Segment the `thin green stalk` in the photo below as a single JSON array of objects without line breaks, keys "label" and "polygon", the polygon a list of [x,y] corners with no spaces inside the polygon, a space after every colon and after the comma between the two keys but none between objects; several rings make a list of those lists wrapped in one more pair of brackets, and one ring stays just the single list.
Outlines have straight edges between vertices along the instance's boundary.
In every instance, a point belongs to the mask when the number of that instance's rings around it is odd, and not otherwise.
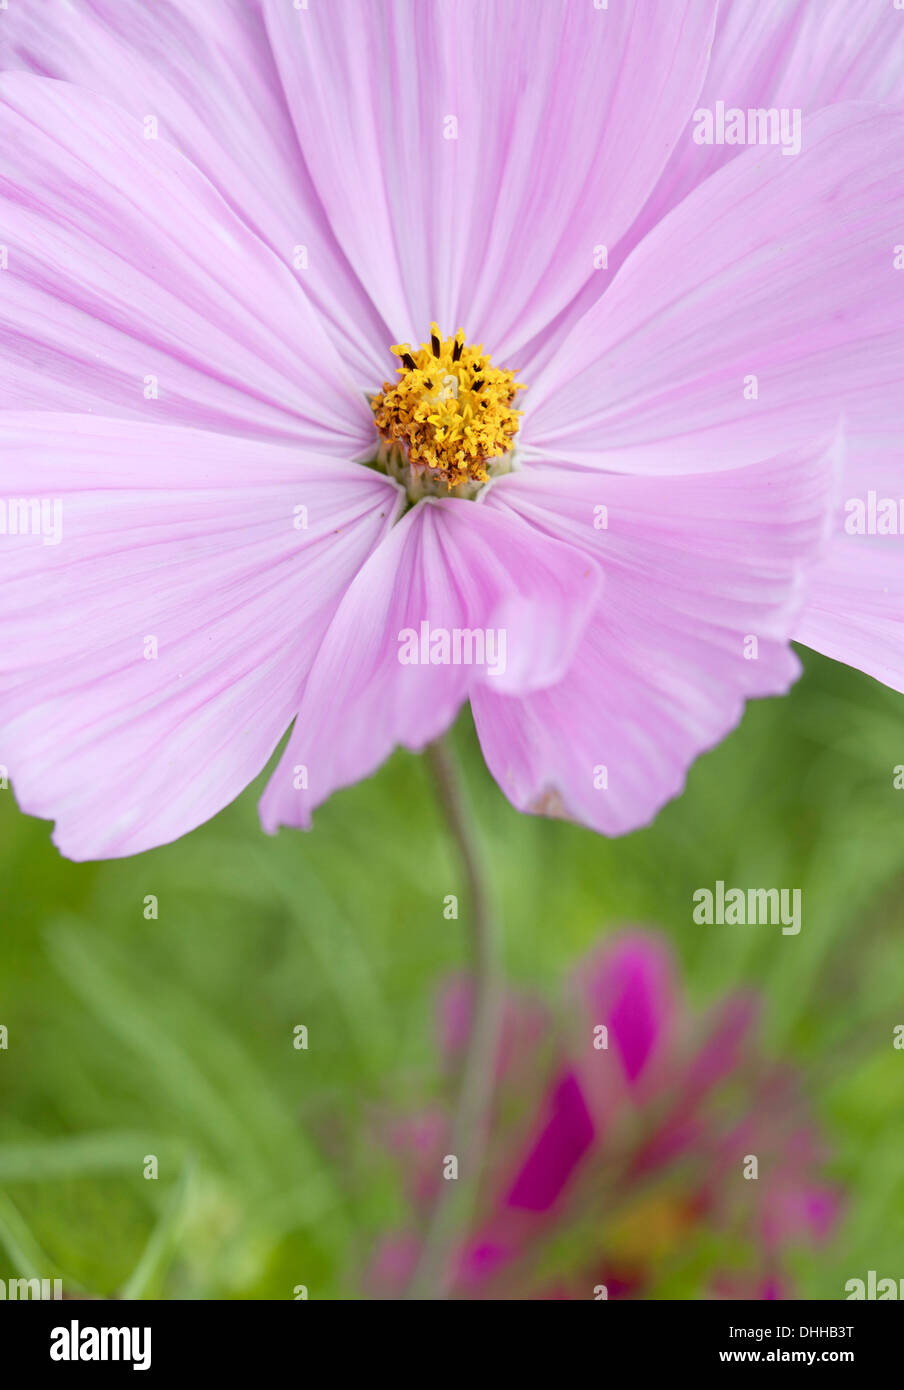
[{"label": "thin green stalk", "polygon": [[438,1197],[431,1213],[423,1247],[407,1296],[412,1299],[436,1300],[448,1296],[455,1251],[467,1232],[480,1179],[490,1124],[501,1002],[500,937],[488,887],[483,858],[454,758],[445,740],[428,745],[425,755],[447,827],[455,843],[463,867],[467,891],[466,915],[470,929],[473,987],[470,1027],[448,1151],[458,1159],[458,1178],[441,1180]]}]

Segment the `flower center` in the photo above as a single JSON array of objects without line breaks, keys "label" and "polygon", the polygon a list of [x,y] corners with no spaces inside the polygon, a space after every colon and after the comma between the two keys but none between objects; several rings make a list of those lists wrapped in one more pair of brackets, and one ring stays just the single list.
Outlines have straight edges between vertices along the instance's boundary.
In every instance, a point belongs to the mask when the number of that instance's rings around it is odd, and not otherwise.
[{"label": "flower center", "polygon": [[376,465],[406,485],[410,499],[453,492],[472,497],[489,478],[511,470],[511,454],[521,412],[512,408],[516,392],[524,389],[512,371],[495,368],[481,345],[468,346],[461,328],[454,337],[443,339],[435,322],[431,327],[431,340],[414,351],[405,343],[390,349],[400,360],[398,384],[384,383],[383,391],[370,399],[382,445]]}]

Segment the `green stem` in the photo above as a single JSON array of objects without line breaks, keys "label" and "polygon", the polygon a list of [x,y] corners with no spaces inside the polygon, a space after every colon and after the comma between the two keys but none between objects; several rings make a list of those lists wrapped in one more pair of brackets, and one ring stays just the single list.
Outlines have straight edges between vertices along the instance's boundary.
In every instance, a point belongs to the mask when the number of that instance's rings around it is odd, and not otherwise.
[{"label": "green stem", "polygon": [[501,1006],[499,936],[480,848],[467,807],[464,789],[452,754],[445,741],[429,744],[425,754],[448,830],[456,844],[464,872],[467,889],[471,942],[473,985],[470,1027],[451,1132],[449,1152],[458,1159],[458,1179],[442,1179],[438,1197],[431,1213],[424,1244],[407,1296],[414,1299],[441,1299],[448,1296],[453,1255],[467,1231],[473,1209],[489,1132]]}]

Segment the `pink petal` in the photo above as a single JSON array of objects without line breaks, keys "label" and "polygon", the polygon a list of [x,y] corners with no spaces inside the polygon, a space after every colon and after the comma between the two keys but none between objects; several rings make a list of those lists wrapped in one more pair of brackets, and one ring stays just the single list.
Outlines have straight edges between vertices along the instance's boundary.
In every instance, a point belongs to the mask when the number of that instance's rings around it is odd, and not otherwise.
[{"label": "pink petal", "polygon": [[[734,467],[776,455],[834,430],[842,413],[851,434],[861,427],[898,438],[904,412],[900,384],[904,371],[904,274],[892,268],[904,216],[904,118],[864,106],[831,107],[804,122],[803,153],[788,159],[777,149],[754,149],[738,157],[692,193],[629,257],[603,298],[580,320],[540,379],[533,381],[521,435],[522,453],[584,467],[648,473],[670,473]],[[758,399],[744,398],[751,377],[757,378]]]},{"label": "pink petal", "polygon": [[[856,99],[904,103],[904,26],[902,14],[884,0],[866,0],[853,7],[848,0],[770,0],[752,6],[744,0],[722,0],[711,61],[699,107],[712,109],[717,100],[742,108],[799,108],[806,114],[830,103]],[[840,535],[808,584],[808,600],[794,633],[796,639],[836,659],[845,661],[899,690],[904,690],[904,622],[901,599],[904,588],[904,571],[894,542],[864,544]],[[855,401],[847,425],[848,484],[845,495],[863,495],[878,484],[876,462],[884,459],[886,474],[900,469],[900,441],[904,433],[904,397],[895,371],[879,404],[867,387],[861,409]],[[656,191],[623,244],[624,254],[709,174],[740,153],[739,145],[699,145],[692,139],[692,124],[678,145]],[[882,174],[881,161],[872,166]]]},{"label": "pink petal", "polygon": [[518,351],[593,276],[596,248],[616,243],[642,207],[691,113],[703,79],[716,11],[711,0],[638,0],[601,9],[590,3],[547,0],[526,10],[521,0],[386,0],[381,4],[340,0],[299,11],[283,0],[265,0],[263,11],[307,166],[341,245],[397,338],[420,342],[435,318],[447,332],[460,325],[502,357]]},{"label": "pink petal", "polygon": [[805,1170],[796,1171],[792,1169],[767,1186],[763,1194],[763,1208],[760,1218],[761,1238],[768,1251],[775,1252],[805,1243],[818,1245],[827,1242],[838,1223],[843,1206],[840,1189],[808,1180]]},{"label": "pink petal", "polygon": [[390,336],[339,249],[300,154],[259,7],[244,0],[166,0],[88,0],[72,6],[57,0],[29,0],[5,8],[0,25],[0,66],[74,82],[113,101],[142,123],[149,117],[156,121],[155,137],[174,145],[203,172],[234,210],[292,271],[317,309],[329,321],[332,337],[363,388],[375,389]]},{"label": "pink petal", "polygon": [[[793,0],[721,0],[711,58],[697,109],[713,109],[719,100],[728,108],[798,110],[807,115],[833,103],[858,100],[891,103],[904,101],[904,30],[900,11],[884,0]],[[724,144],[701,145],[693,139],[694,125],[691,121],[678,143],[656,190],[628,237],[628,245],[635,243],[709,175],[740,153],[743,146]]]},{"label": "pink petal", "polygon": [[[502,1004],[495,1068],[497,1080],[513,1087],[531,1083],[542,1046],[550,1032],[550,1021],[547,1011],[539,1001],[526,994],[510,992],[505,995]],[[444,988],[439,1001],[439,1047],[446,1062],[456,1069],[462,1061],[471,1030],[474,986],[470,976],[463,975],[451,978]]]},{"label": "pink petal", "polygon": [[[795,639],[831,658],[847,663],[904,693],[904,541],[901,536],[855,538],[842,533],[834,536],[824,558],[807,577],[805,604],[794,626]],[[900,483],[889,494],[898,503],[904,492]],[[867,488],[857,490],[865,495]]]},{"label": "pink petal", "polygon": [[675,972],[671,956],[658,937],[633,931],[604,946],[579,967],[578,978],[591,1028],[603,1024],[608,1028],[610,1046],[616,1050],[629,1085],[635,1086],[673,1039],[677,1010]]},{"label": "pink petal", "polygon": [[576,1075],[570,1071],[558,1079],[544,1103],[542,1123],[515,1177],[505,1200],[508,1206],[536,1212],[548,1210],[559,1197],[595,1139],[595,1128]]},{"label": "pink petal", "polygon": [[711,1022],[708,1034],[687,1069],[681,1093],[682,1106],[694,1105],[707,1093],[735,1070],[749,1051],[754,1031],[760,1015],[760,1001],[754,994],[737,994],[725,1000]]},{"label": "pink petal", "polygon": [[9,265],[2,275],[3,321],[0,331],[0,405],[16,408],[67,409],[294,439],[312,451],[359,458],[373,448],[372,412],[351,382],[293,274],[234,214],[210,183],[167,143],[143,138],[142,125],[105,101],[68,84],[17,73],[0,77],[0,222]]},{"label": "pink petal", "polygon": [[414,1274],[422,1245],[412,1233],[384,1236],[378,1245],[366,1275],[366,1282],[377,1296],[401,1295]]},{"label": "pink petal", "polygon": [[[904,25],[888,0],[774,0],[720,0],[710,65],[695,110],[714,110],[720,100],[726,108],[794,110],[809,114],[832,102],[867,100],[897,103],[904,101]],[[607,277],[590,279],[537,351],[545,362],[573,323],[594,303],[631,250],[706,177],[743,152],[745,146],[734,144],[698,144],[694,139],[695,122],[692,118],[682,132],[653,194],[619,245],[610,252]]]},{"label": "pink petal", "polygon": [[493,1240],[479,1236],[459,1254],[457,1279],[467,1288],[474,1288],[497,1275],[511,1259],[512,1252],[508,1247]]},{"label": "pink petal", "polygon": [[721,96],[737,106],[802,106],[813,111],[824,105],[850,100],[896,101],[904,99],[904,37],[899,10],[882,0],[859,0],[853,7],[848,0],[736,0],[721,0],[712,57],[701,102]]},{"label": "pink petal", "polygon": [[309,664],[346,584],[391,524],[401,494],[388,480],[362,467],[280,446],[180,428],[89,416],[0,414],[0,455],[4,494],[60,502],[62,529],[57,545],[34,533],[3,537],[4,582],[0,612],[0,760],[8,765],[22,809],[57,822],[55,842],[74,859],[127,855],[175,839],[219,811],[260,771],[292,718]]},{"label": "pink petal", "polygon": [[[786,639],[801,598],[799,568],[820,544],[834,475],[834,450],[800,451],[772,462],[726,473],[654,479],[536,467],[498,481],[487,499],[488,509],[511,509],[540,528],[583,547],[601,563],[605,578],[604,594],[568,675],[556,686],[519,698],[482,686],[472,693],[472,709],[486,761],[507,797],[521,810],[567,815],[606,834],[621,834],[647,822],[683,785],[687,770],[699,753],[717,743],[740,720],[746,698],[786,692],[800,670]],[[608,508],[608,529],[594,529],[598,507]]]},{"label": "pink petal", "polygon": [[[371,774],[398,744],[417,751],[447,728],[466,697],[484,685],[511,692],[534,689],[559,680],[570,664],[598,592],[599,575],[595,564],[576,550],[546,538],[516,519],[467,500],[429,499],[408,512],[361,571],[347,593],[321,649],[307,686],[290,743],[261,801],[263,828],[272,832],[281,824],[308,825],[312,809],[337,789]],[[432,631],[477,630],[505,636],[504,658],[491,665],[488,645],[485,664],[401,664],[403,631],[420,635],[422,622]]]}]

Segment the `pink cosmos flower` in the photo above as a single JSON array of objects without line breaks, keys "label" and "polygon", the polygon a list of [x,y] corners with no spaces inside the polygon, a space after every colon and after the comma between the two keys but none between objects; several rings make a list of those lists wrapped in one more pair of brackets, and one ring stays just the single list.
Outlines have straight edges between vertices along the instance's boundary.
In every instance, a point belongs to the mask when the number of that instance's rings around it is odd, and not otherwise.
[{"label": "pink cosmos flower", "polygon": [[[0,488],[4,502],[0,750],[24,810],[56,821],[55,843],[73,859],[130,854],[178,837],[222,809],[263,768],[294,719],[293,732],[260,805],[265,829],[304,824],[329,793],[373,772],[397,744],[419,750],[470,700],[486,762],[517,808],[568,815],[610,835],[640,825],[681,788],[689,764],[737,723],[747,698],[784,692],[798,673],[792,637],[904,689],[899,540],[824,534],[827,507],[893,484],[904,416],[904,274],[894,268],[904,229],[903,16],[883,0],[731,0],[543,0],[308,0],[24,1],[0,13]],[[718,102],[803,109],[801,152],[695,143],[695,112]]]},{"label": "pink cosmos flower", "polygon": [[[786,1255],[802,1245],[817,1245],[831,1234],[840,1210],[840,1192],[821,1175],[825,1155],[792,1071],[765,1058],[756,1040],[756,1000],[743,994],[727,998],[708,1018],[696,1020],[684,1002],[669,951],[656,936],[632,929],[593,952],[576,970],[559,1023],[528,995],[508,994],[497,1057],[495,1115],[475,1221],[453,1258],[450,1295],[461,1299],[639,1297],[683,1269],[697,1271],[703,1297],[781,1298],[792,1296]],[[442,1108],[391,1122],[386,1137],[405,1170],[414,1228],[380,1242],[367,1279],[377,1295],[396,1296],[408,1286],[421,1249],[420,1223],[436,1198],[450,1137],[447,1114]],[[464,980],[447,989],[442,1004],[441,1044],[450,1073],[455,1073],[469,1028],[470,989]]]}]

